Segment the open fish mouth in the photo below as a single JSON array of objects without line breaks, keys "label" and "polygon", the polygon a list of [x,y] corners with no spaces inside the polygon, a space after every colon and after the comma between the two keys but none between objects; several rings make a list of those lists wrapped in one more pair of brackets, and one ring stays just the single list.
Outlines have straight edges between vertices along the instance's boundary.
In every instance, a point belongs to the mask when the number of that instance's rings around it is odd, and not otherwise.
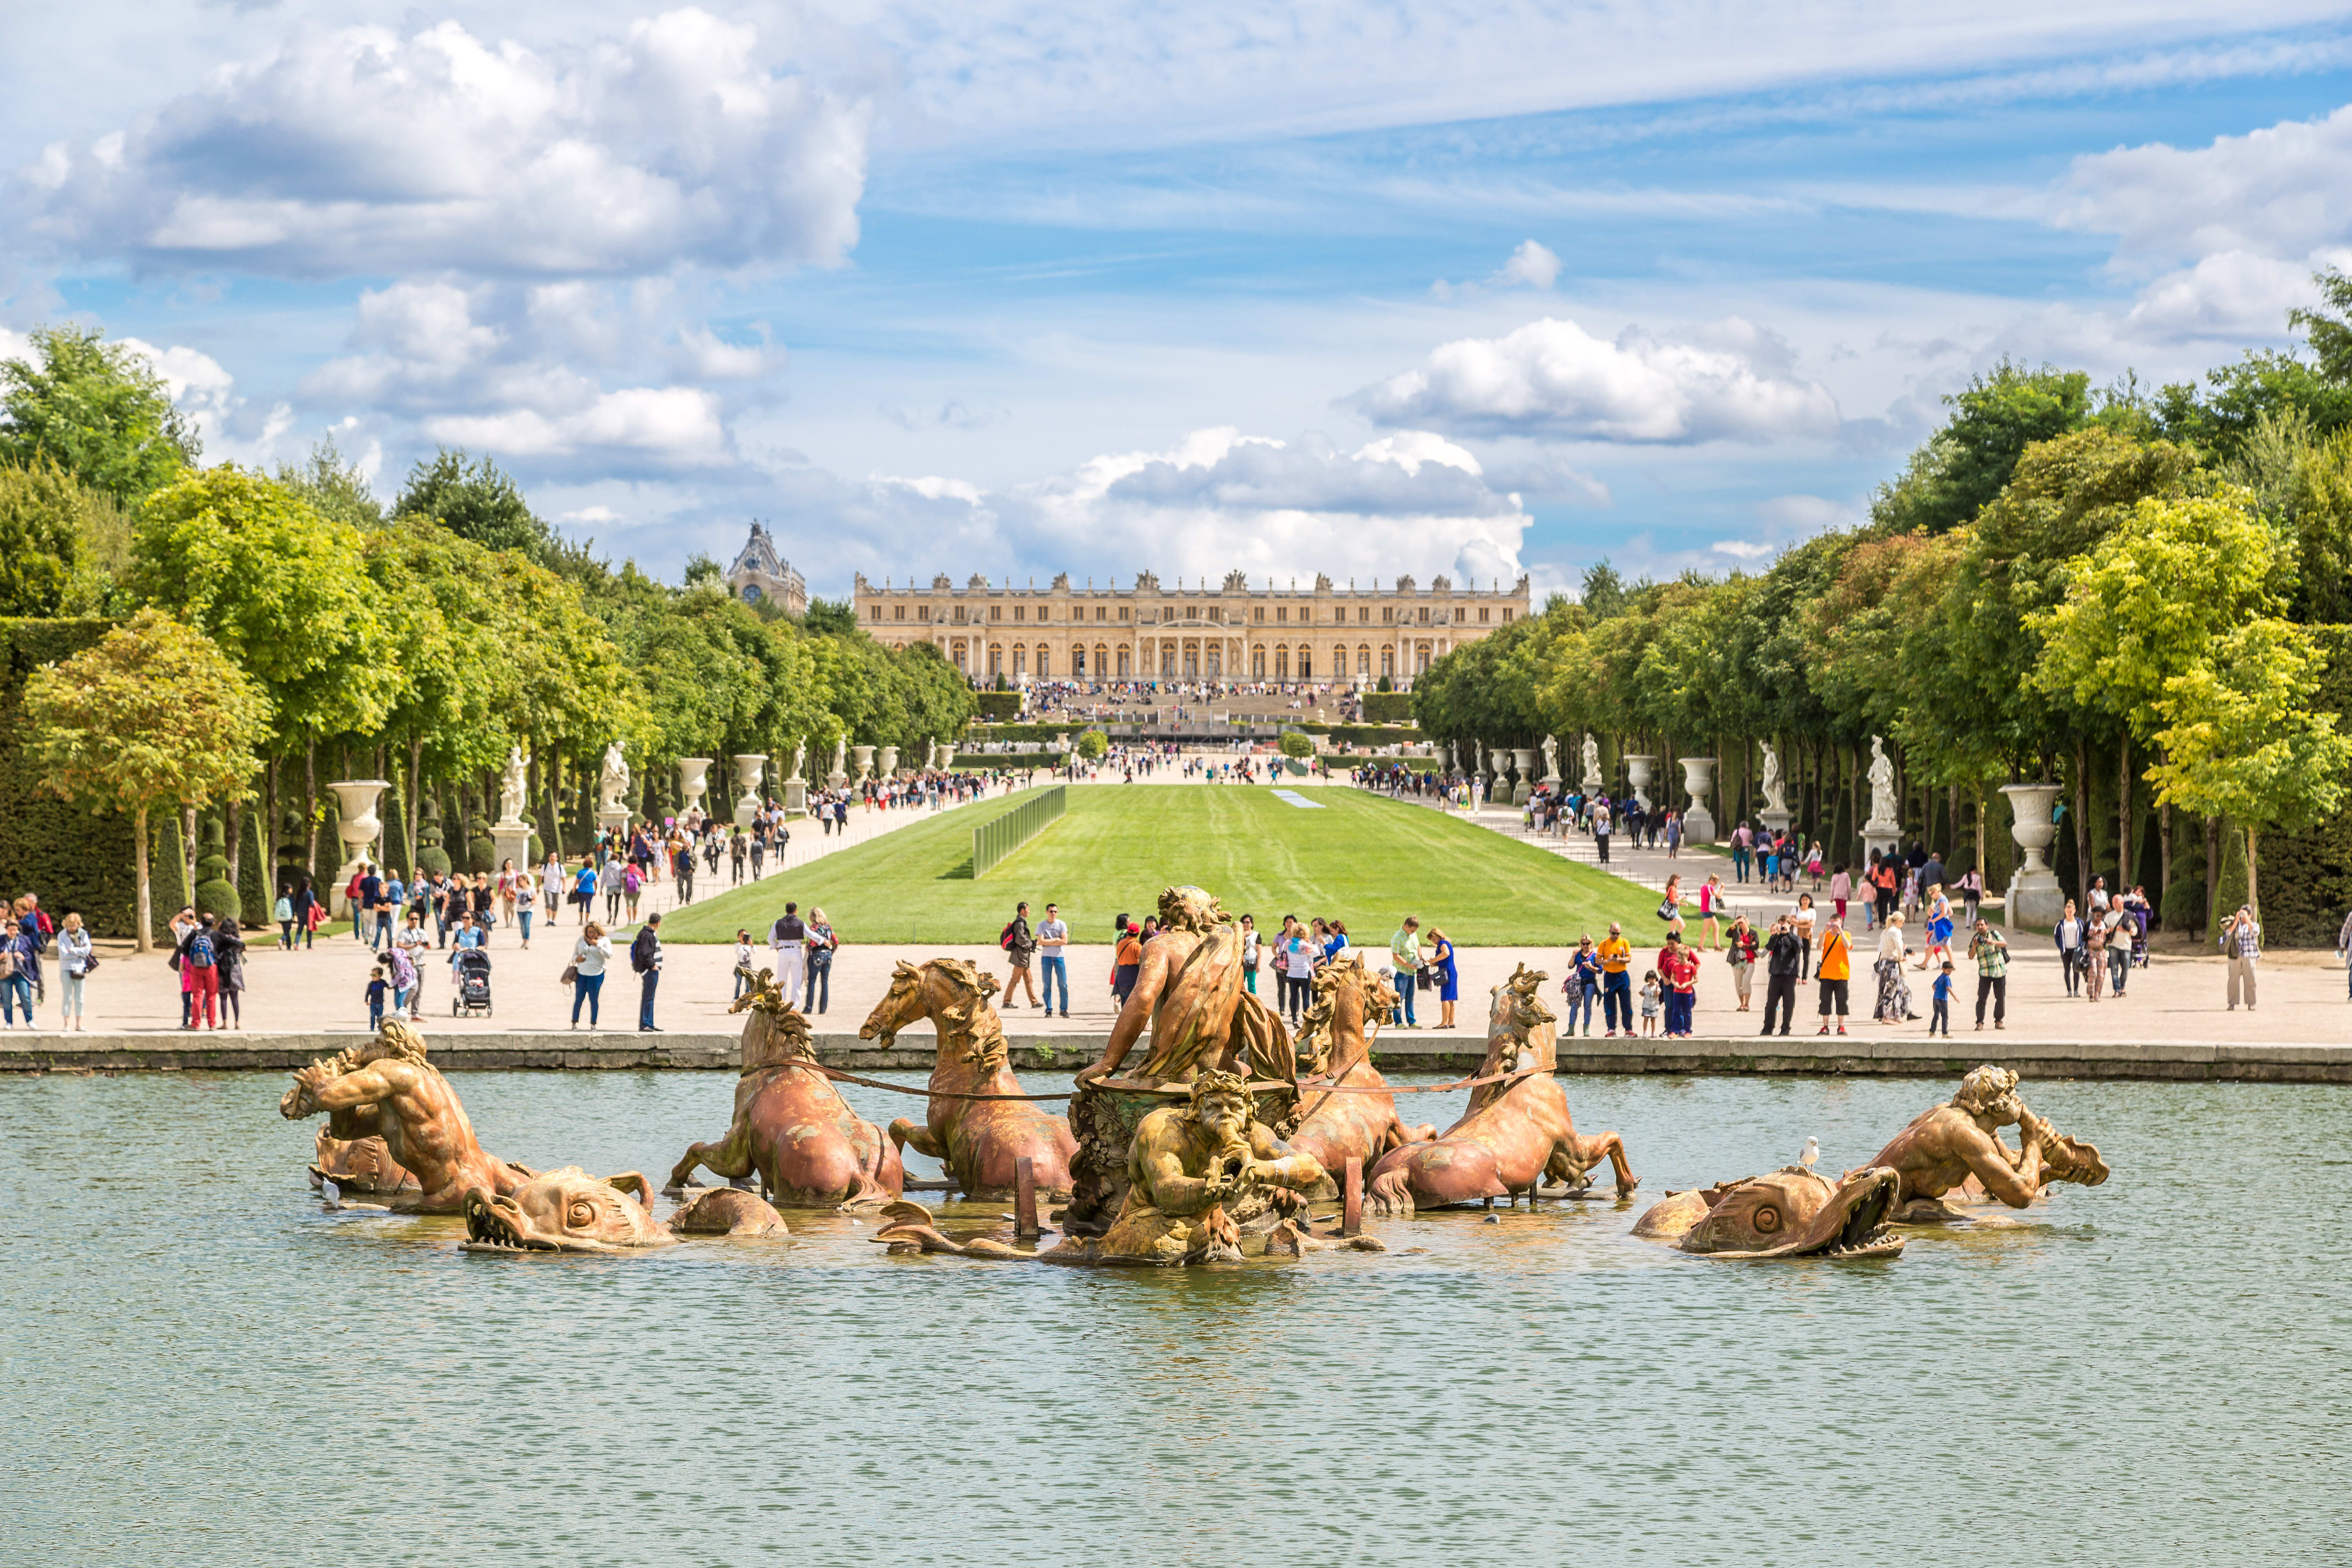
[{"label": "open fish mouth", "polygon": [[1888,1223],[1900,1184],[1899,1172],[1883,1165],[1853,1173],[1842,1183],[1822,1205],[1787,1242],[1765,1250],[1716,1253],[1717,1258],[1766,1259],[1799,1257],[1856,1258],[1896,1256],[1902,1251],[1905,1240]]},{"label": "open fish mouth", "polygon": [[533,1227],[520,1207],[509,1199],[499,1198],[478,1186],[467,1193],[463,1209],[468,1237],[460,1248],[467,1252],[508,1255],[612,1253],[626,1250],[604,1243],[584,1238],[549,1235]]}]

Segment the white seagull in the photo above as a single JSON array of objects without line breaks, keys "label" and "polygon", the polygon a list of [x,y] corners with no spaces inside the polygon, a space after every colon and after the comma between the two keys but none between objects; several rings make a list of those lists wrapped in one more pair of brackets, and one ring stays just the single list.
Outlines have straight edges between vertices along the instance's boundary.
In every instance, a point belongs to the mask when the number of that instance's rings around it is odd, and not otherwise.
[{"label": "white seagull", "polygon": [[1817,1137],[1808,1136],[1798,1162],[1801,1166],[1809,1171],[1813,1168],[1820,1157],[1820,1148]]}]

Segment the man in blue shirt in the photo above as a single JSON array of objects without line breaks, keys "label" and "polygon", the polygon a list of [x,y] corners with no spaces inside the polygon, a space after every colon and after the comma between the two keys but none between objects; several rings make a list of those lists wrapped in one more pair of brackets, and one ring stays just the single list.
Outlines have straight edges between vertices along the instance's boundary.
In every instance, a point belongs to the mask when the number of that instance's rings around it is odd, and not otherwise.
[{"label": "man in blue shirt", "polygon": [[395,869],[382,880],[375,912],[375,925],[371,945],[380,950],[391,944],[393,934],[393,925],[398,911],[405,901],[406,890]]}]

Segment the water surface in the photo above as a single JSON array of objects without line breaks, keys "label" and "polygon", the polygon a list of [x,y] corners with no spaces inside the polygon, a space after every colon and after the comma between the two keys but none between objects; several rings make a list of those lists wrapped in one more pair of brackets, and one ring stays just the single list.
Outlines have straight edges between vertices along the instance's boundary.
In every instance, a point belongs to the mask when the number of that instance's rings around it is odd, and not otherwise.
[{"label": "water surface", "polygon": [[[697,1242],[634,1258],[481,1258],[457,1253],[457,1222],[322,1212],[301,1176],[313,1127],[277,1117],[278,1077],[187,1074],[0,1080],[0,1351],[9,1480],[0,1561],[53,1563],[485,1563],[535,1564],[1588,1562],[1629,1564],[2342,1562],[2352,1556],[2345,1289],[2352,1096],[2331,1087],[2028,1082],[2028,1101],[2063,1130],[2099,1143],[2116,1174],[2103,1189],[2063,1187],[2011,1229],[1920,1233],[1897,1261],[1732,1265],[1681,1257],[1627,1236],[1638,1209],[1661,1191],[1768,1169],[1818,1135],[1829,1166],[1857,1163],[1951,1084],[1930,1080],[1570,1079],[1580,1126],[1622,1130],[1645,1184],[1640,1199],[1374,1224],[1392,1251],[1209,1270],[1092,1271],[884,1255],[867,1222],[793,1213],[789,1243]],[[724,1130],[731,1073],[455,1074],[486,1147],[526,1163],[664,1173],[687,1142]],[[885,1121],[920,1102],[853,1087],[860,1112]],[[1450,1121],[1456,1097],[1426,1096],[1416,1117]],[[963,1208],[950,1229],[995,1225],[994,1209]]]}]

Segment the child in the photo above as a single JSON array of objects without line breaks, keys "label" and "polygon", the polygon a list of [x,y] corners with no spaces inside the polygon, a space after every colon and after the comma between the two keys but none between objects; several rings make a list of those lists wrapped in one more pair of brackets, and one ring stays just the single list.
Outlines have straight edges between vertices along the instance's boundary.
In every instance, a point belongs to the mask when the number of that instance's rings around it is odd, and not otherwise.
[{"label": "child", "polygon": [[1645,1037],[1654,1037],[1657,1031],[1662,998],[1662,992],[1656,971],[1645,972],[1641,995],[1641,1005],[1643,1033]]},{"label": "child", "polygon": [[386,981],[384,967],[378,965],[371,969],[371,978],[364,991],[369,1009],[369,1026],[372,1032],[380,1030],[385,1010],[387,995],[390,988]]},{"label": "child", "polygon": [[737,1000],[742,996],[750,983],[748,977],[753,959],[750,931],[739,928],[734,956],[735,981],[734,996]]},{"label": "child", "polygon": [[1929,1032],[1932,1037],[1939,1029],[1948,1038],[1950,1034],[1949,1016],[1950,1003],[1954,986],[1954,967],[1948,957],[1943,963],[1932,989],[1932,1008]]}]

